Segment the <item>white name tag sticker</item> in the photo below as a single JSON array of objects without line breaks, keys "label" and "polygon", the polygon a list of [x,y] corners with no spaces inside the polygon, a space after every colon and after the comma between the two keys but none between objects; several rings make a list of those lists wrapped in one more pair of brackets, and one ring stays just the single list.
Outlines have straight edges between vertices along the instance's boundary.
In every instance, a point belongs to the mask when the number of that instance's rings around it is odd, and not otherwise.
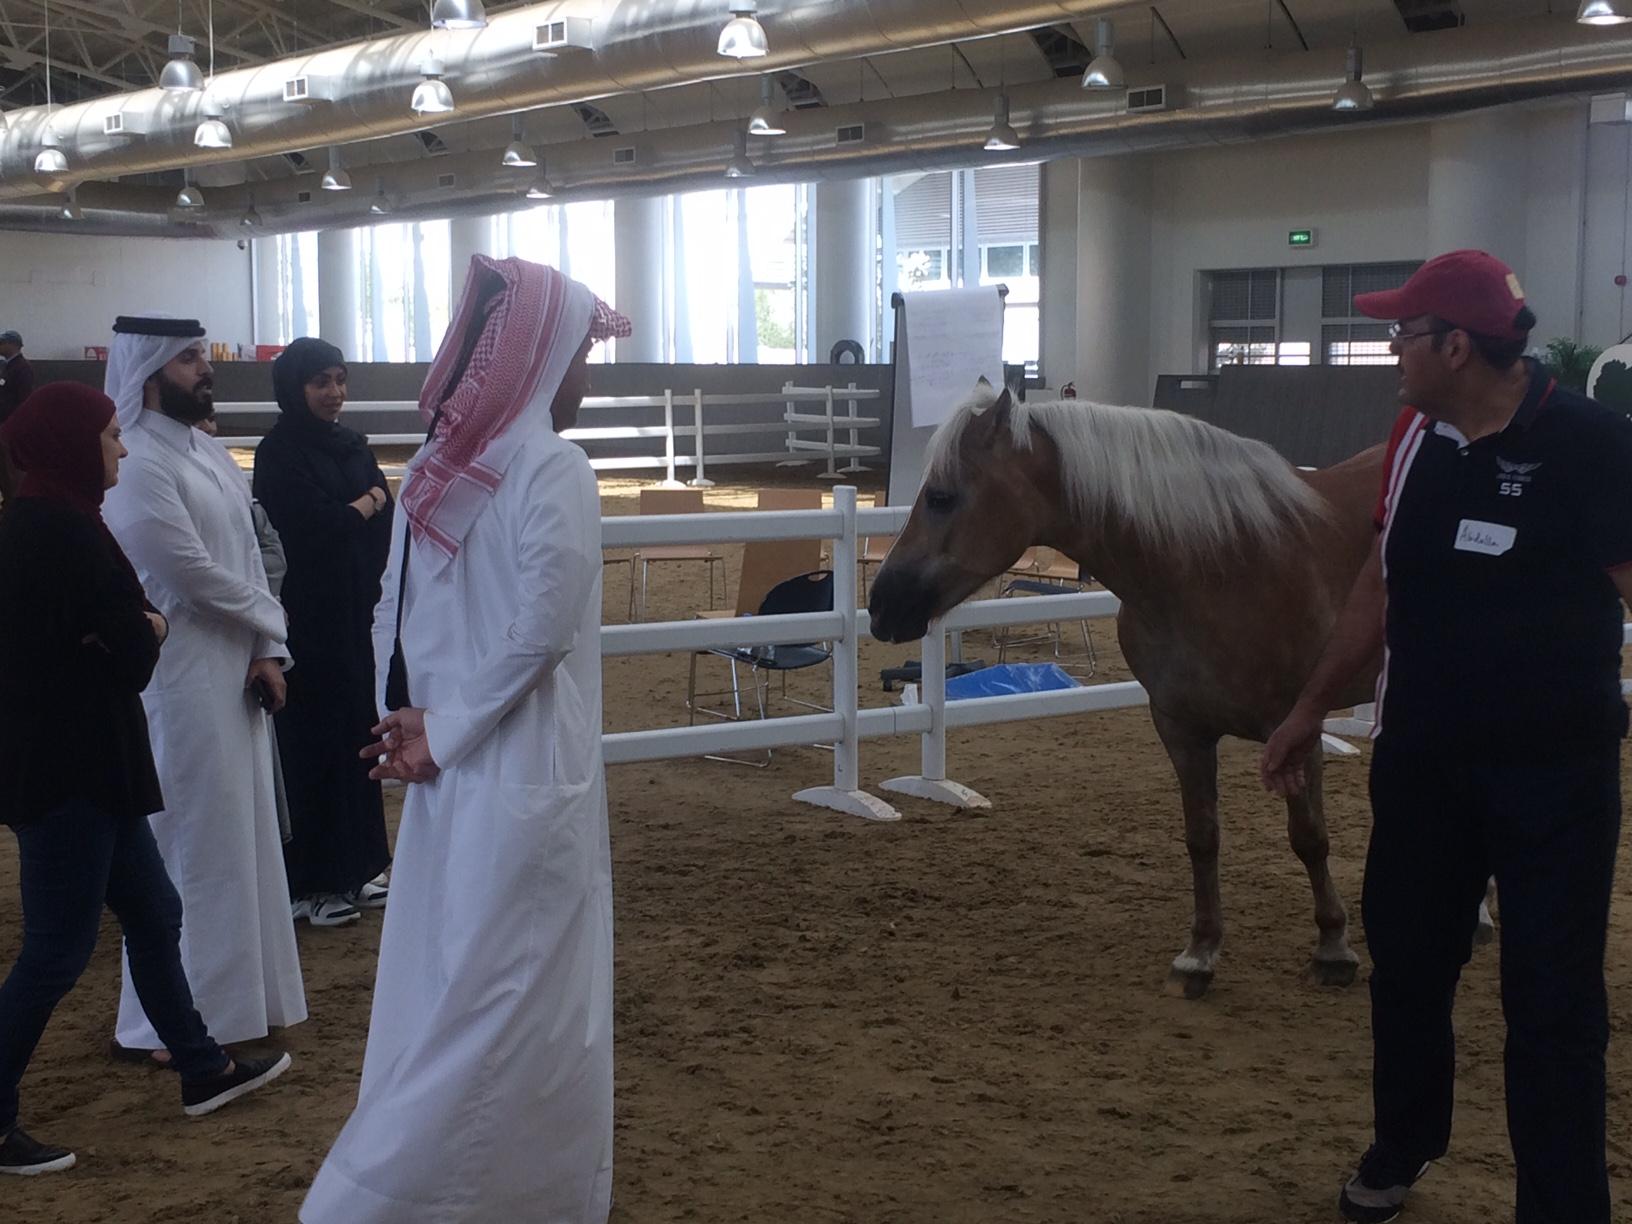
[{"label": "white name tag sticker", "polygon": [[1464,519],[1459,524],[1455,544],[1456,550],[1473,552],[1494,556],[1505,554],[1512,548],[1516,539],[1516,529],[1511,526],[1475,520]]}]

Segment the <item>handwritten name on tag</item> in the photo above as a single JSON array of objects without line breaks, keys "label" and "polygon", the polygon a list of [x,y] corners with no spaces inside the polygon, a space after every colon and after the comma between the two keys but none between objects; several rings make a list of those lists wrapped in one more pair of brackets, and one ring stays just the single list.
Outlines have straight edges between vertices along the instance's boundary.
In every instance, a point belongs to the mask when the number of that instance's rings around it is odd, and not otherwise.
[{"label": "handwritten name on tag", "polygon": [[1494,556],[1501,556],[1512,548],[1516,539],[1516,529],[1507,525],[1464,519],[1459,524],[1455,544],[1456,550],[1474,552]]}]

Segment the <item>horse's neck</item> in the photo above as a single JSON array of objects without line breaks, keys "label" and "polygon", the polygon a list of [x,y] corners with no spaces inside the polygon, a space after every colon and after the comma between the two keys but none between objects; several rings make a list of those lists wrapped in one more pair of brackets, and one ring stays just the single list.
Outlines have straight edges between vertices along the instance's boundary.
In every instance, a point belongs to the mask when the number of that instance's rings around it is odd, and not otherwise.
[{"label": "horse's neck", "polygon": [[1084,567],[1097,581],[1126,604],[1156,609],[1185,601],[1194,584],[1184,581],[1186,570],[1193,569],[1193,564],[1172,550],[1158,547],[1133,522],[1085,522],[1072,520],[1067,522],[1057,547]]}]

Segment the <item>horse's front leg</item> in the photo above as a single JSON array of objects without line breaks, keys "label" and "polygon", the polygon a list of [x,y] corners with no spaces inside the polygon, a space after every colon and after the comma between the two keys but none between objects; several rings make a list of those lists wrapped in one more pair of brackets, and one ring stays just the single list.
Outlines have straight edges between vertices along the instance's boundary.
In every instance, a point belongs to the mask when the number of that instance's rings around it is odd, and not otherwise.
[{"label": "horse's front leg", "polygon": [[1218,864],[1220,838],[1217,801],[1217,737],[1197,732],[1152,707],[1152,719],[1175,770],[1180,787],[1185,825],[1185,837],[1193,875],[1194,910],[1190,943],[1173,962],[1168,983],[1169,991],[1193,1000],[1202,997],[1212,981],[1223,936],[1223,922]]},{"label": "horse's front leg", "polygon": [[1322,748],[1317,744],[1306,764],[1307,787],[1304,794],[1287,799],[1289,841],[1307,870],[1314,897],[1318,942],[1310,967],[1311,977],[1321,985],[1348,986],[1355,980],[1359,959],[1349,946],[1346,934],[1346,910],[1329,872],[1329,839],[1324,817],[1322,776],[1323,764]]}]

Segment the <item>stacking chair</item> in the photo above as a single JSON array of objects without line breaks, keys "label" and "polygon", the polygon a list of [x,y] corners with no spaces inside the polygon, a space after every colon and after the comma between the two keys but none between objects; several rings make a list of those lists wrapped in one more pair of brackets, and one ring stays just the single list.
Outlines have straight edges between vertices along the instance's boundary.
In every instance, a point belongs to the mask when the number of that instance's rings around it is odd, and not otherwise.
[{"label": "stacking chair", "polygon": [[[829,708],[786,696],[786,674],[831,660],[832,643],[814,643],[728,648],[692,653],[687,696],[688,720],[694,726],[697,713],[730,720],[743,718],[737,665],[748,665],[759,718],[766,719],[770,676],[780,673],[783,699],[806,708],[827,712]],[[834,595],[834,575],[829,569],[803,573],[779,582],[767,591],[754,613],[761,616],[832,611]],[[732,671],[733,713],[726,713],[697,704],[699,696],[719,696],[725,693],[696,693],[697,658],[704,653],[719,656],[729,661]],[[708,759],[763,768],[769,765],[773,754],[767,749],[761,762],[716,755]]]},{"label": "stacking chair", "polygon": [[[1049,549],[1028,549],[1028,555],[1033,557],[1033,566],[1029,571],[1018,571],[1018,576],[1009,577],[1001,584],[1000,599],[1019,594],[1044,595],[1075,593],[1086,589],[1089,579],[1082,574],[1080,566],[1062,553]],[[1098,666],[1088,620],[1079,621],[1085,649],[1080,654],[1068,654],[1063,649],[1063,636],[1059,622],[1046,624],[1046,632],[1024,637],[1013,637],[1013,628],[1004,628],[995,633],[999,664],[1005,662],[1009,648],[1046,642],[1051,645],[1054,658],[1073,671],[1073,664],[1085,668],[1090,677]],[[1016,575],[1017,569],[1010,569],[1009,574]]]},{"label": "stacking chair", "polygon": [[[647,546],[637,553],[633,564],[640,569],[638,616],[643,621],[646,615],[649,571],[652,563],[701,562],[706,565],[709,578],[709,608],[715,608],[715,567],[719,566],[722,595],[728,598],[722,553],[710,545]],[[701,513],[706,509],[701,490],[645,488],[639,492],[639,511],[641,515]]]}]

